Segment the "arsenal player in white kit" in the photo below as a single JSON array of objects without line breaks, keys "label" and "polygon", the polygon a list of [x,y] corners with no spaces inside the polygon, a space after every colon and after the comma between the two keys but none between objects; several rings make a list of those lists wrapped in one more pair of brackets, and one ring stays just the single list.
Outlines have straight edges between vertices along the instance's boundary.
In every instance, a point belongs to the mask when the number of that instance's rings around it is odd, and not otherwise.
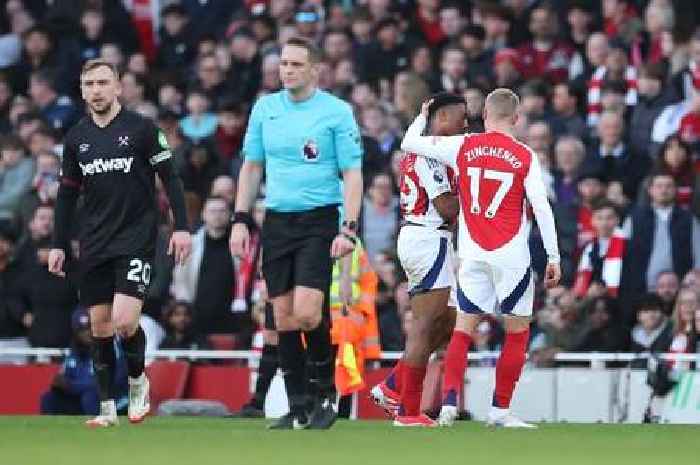
[{"label": "arsenal player in white kit", "polygon": [[526,215],[526,200],[530,203],[540,230],[548,258],[544,280],[546,287],[554,287],[560,279],[559,255],[554,219],[547,197],[537,157],[532,150],[511,135],[518,116],[519,98],[510,89],[496,89],[487,96],[484,112],[485,133],[450,137],[421,137],[426,123],[428,101],[420,114],[408,129],[401,149],[439,160],[454,169],[459,178],[458,189],[460,203],[458,252],[460,259],[457,294],[459,309],[467,315],[466,333],[471,336],[482,315],[494,313],[498,307],[504,318],[506,337],[496,368],[496,385],[488,421],[489,425],[511,427],[536,427],[513,416],[509,409],[513,392],[525,361],[534,296],[534,287],[528,243],[529,225]]},{"label": "arsenal player in white kit", "polygon": [[[398,237],[397,252],[403,268],[407,275],[413,315],[411,329],[407,335],[405,353],[386,380],[372,389],[371,396],[376,403],[395,416],[394,426],[437,427],[437,422],[420,413],[420,403],[425,372],[430,354],[449,339],[454,324],[457,307],[454,252],[450,225],[455,222],[459,209],[453,170],[436,160],[407,153],[401,161],[401,210],[403,223]],[[466,113],[466,103],[462,97],[451,93],[441,93],[434,96],[426,113],[432,135],[450,135],[463,133]]]}]

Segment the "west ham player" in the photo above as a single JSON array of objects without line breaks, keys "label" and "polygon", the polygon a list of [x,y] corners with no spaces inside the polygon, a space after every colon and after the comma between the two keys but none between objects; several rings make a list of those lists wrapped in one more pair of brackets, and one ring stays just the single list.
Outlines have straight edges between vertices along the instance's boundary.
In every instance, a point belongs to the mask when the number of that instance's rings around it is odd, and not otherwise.
[{"label": "west ham player", "polygon": [[[410,332],[407,336],[405,353],[385,382],[374,387],[371,394],[374,401],[391,413],[398,413],[393,423],[397,426],[436,426],[436,422],[419,412],[423,381],[429,357],[432,351],[447,341],[454,325],[456,301],[454,296],[455,282],[452,236],[450,225],[456,218],[459,208],[452,171],[439,161],[407,153],[401,162],[401,208],[403,221],[397,244],[399,258],[408,278],[413,320]],[[463,98],[449,93],[441,93],[434,97],[427,114],[432,135],[455,135],[463,132],[466,114],[466,104]]]},{"label": "west ham player", "polygon": [[114,333],[119,334],[127,360],[129,379],[129,395],[128,418],[131,423],[141,422],[149,410],[149,384],[144,372],[145,335],[139,324],[140,312],[150,281],[157,229],[155,174],[157,173],[166,189],[173,209],[175,224],[168,251],[180,265],[190,255],[191,239],[187,227],[183,189],[171,162],[171,153],[164,135],[151,121],[122,108],[117,98],[121,92],[117,70],[109,62],[91,59],[81,70],[81,91],[90,113],[68,132],[64,144],[61,181],[57,201],[54,246],[49,255],[48,270],[64,277],[63,267],[69,243],[72,218],[81,189],[84,198],[79,227],[80,253],[80,301],[89,309],[93,339],[93,364],[101,398],[100,415],[86,422],[89,427],[106,427],[118,424],[115,404],[110,388],[115,366]]},{"label": "west ham player", "polygon": [[504,319],[506,337],[496,368],[496,384],[488,424],[496,426],[535,428],[510,414],[509,408],[513,392],[525,361],[534,290],[527,239],[529,231],[525,208],[526,199],[531,204],[543,239],[548,258],[544,280],[547,287],[554,287],[560,279],[559,255],[554,220],[547,198],[537,157],[532,150],[512,137],[519,104],[518,96],[509,89],[497,89],[487,96],[484,112],[485,133],[450,137],[421,137],[426,124],[430,101],[424,104],[421,113],[408,129],[402,144],[403,150],[438,159],[454,169],[459,177],[458,190],[461,209],[458,247],[460,260],[457,296],[460,310],[467,314],[466,334],[472,335],[481,315],[494,312],[498,304]]}]

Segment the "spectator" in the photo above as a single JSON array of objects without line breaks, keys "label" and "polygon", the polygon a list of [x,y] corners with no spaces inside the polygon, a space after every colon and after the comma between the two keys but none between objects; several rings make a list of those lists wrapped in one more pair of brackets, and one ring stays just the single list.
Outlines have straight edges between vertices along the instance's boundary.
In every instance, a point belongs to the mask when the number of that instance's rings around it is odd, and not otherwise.
[{"label": "spectator", "polygon": [[495,80],[495,87],[519,88],[523,78],[523,67],[520,56],[516,50],[509,48],[503,48],[495,53],[493,60],[493,68]]},{"label": "spectator", "polygon": [[[85,309],[79,309],[73,313],[69,323],[72,329],[72,339],[70,352],[65,358],[60,372],[54,377],[49,391],[43,394],[40,400],[40,410],[43,415],[96,415],[99,410],[99,395],[93,372],[91,352],[91,338],[89,317]],[[113,392],[117,401],[117,410],[122,414],[128,403],[128,387],[126,362],[119,345],[115,340],[115,351],[117,358],[113,388]]]},{"label": "spectator", "polygon": [[666,316],[670,316],[673,310],[680,287],[679,277],[672,271],[665,270],[659,273],[656,280],[655,294],[659,296],[664,305],[664,313]]},{"label": "spectator", "polygon": [[440,0],[417,0],[415,12],[409,27],[409,34],[413,35],[416,39],[433,47],[437,47],[448,38],[442,27],[440,7]]},{"label": "spectator", "polygon": [[393,17],[386,17],[376,24],[373,34],[374,40],[359,52],[358,58],[360,79],[378,82],[382,80],[391,81],[400,69],[408,65],[409,56],[408,52],[400,39],[399,23]]},{"label": "spectator", "polygon": [[[676,353],[695,353],[696,347],[699,328],[695,327],[695,315],[700,309],[700,295],[693,288],[682,288],[679,292],[671,317],[671,321],[673,326],[673,338],[669,351]],[[687,366],[687,362],[674,364],[677,368],[680,366]]]},{"label": "spectator", "polygon": [[432,50],[426,45],[418,45],[413,49],[410,60],[410,70],[427,82],[432,82],[437,83],[438,77],[434,69],[433,63]]},{"label": "spectator", "polygon": [[46,71],[40,70],[31,74],[30,82],[29,93],[34,104],[35,104],[44,120],[48,122],[53,129],[59,130],[65,133],[79,118],[80,114],[78,109],[70,97],[66,95],[59,95],[53,76]]},{"label": "spectator", "polygon": [[76,308],[78,301],[77,289],[73,281],[56,276],[48,271],[48,255],[50,247],[50,236],[36,243],[33,263],[26,263],[24,275],[20,277],[19,297],[25,312],[24,323],[28,330],[29,343],[34,347],[47,347],[62,348],[69,345],[71,337],[71,329],[70,325],[71,315]]},{"label": "spectator", "polygon": [[387,173],[378,173],[372,178],[368,193],[363,202],[360,228],[362,240],[371,262],[376,269],[376,258],[382,251],[391,249],[394,245],[394,241],[398,231],[399,215],[399,202],[397,196],[393,194],[392,178]]},{"label": "spectator", "polygon": [[31,185],[31,190],[25,194],[21,202],[20,213],[20,218],[21,224],[27,224],[31,219],[35,211],[39,205],[55,203],[59,184],[60,163],[58,158],[54,153],[43,151],[36,156],[36,172]]},{"label": "spectator", "polygon": [[642,23],[638,15],[638,11],[630,0],[602,0],[602,11],[604,23],[604,31],[610,39],[618,37],[628,43],[632,41],[642,28]]},{"label": "spectator", "polygon": [[466,66],[467,72],[466,77],[470,85],[476,85],[482,88],[490,88],[493,83],[493,52],[485,49],[485,31],[482,25],[475,24],[464,27],[459,36],[459,44],[465,52],[467,61]]},{"label": "spectator", "polygon": [[625,258],[625,238],[623,233],[619,228],[620,218],[613,204],[606,202],[602,202],[594,206],[592,216],[592,223],[595,237],[582,251],[574,286],[574,294],[580,298],[587,296],[592,284],[601,284],[604,288],[604,293],[611,297],[617,297],[621,286],[623,265]]},{"label": "spectator", "polygon": [[616,352],[625,350],[628,346],[628,339],[620,326],[620,318],[619,311],[616,300],[609,297],[600,296],[589,300],[584,307],[584,311],[586,315],[583,332],[584,336],[578,345],[572,348],[573,351],[580,352]]},{"label": "spectator", "polygon": [[483,25],[486,33],[485,42],[486,49],[491,51],[496,52],[503,48],[508,46],[508,35],[511,29],[512,13],[506,6],[490,2],[489,3],[483,2],[479,7]]},{"label": "spectator", "polygon": [[568,67],[574,52],[569,45],[556,39],[556,14],[549,5],[541,3],[532,10],[530,17],[529,29],[533,37],[532,41],[526,43],[518,49],[523,63],[523,75],[526,80],[537,77],[546,79],[551,83],[557,83],[565,81],[568,77]]},{"label": "spectator", "polygon": [[218,120],[215,114],[210,111],[210,101],[205,91],[201,89],[194,89],[189,92],[186,103],[188,113],[186,117],[181,120],[180,125],[184,135],[196,142],[214,135],[217,129]]},{"label": "spectator", "polygon": [[649,170],[649,160],[646,155],[636,152],[623,140],[624,130],[624,120],[620,115],[612,112],[605,112],[601,117],[598,124],[598,142],[590,146],[586,165],[601,172],[605,173],[608,181],[616,180],[622,183],[625,195],[631,198],[636,198],[639,186]]},{"label": "spectator", "polygon": [[459,5],[455,2],[441,2],[439,10],[439,18],[440,28],[444,34],[443,44],[457,41],[461,31],[462,31],[465,24],[465,19],[462,15],[462,11]]},{"label": "spectator", "polygon": [[658,147],[652,142],[652,131],[654,123],[663,110],[673,102],[671,95],[664,90],[665,74],[662,64],[647,64],[641,68],[638,85],[639,91],[639,100],[632,113],[629,138],[631,149],[638,153],[644,154],[655,159],[658,153]]},{"label": "spectator", "polygon": [[174,302],[165,309],[163,318],[166,329],[166,335],[160,344],[159,349],[174,350],[210,350],[211,348],[205,338],[195,332],[192,326],[192,308],[190,304],[186,302]]},{"label": "spectator", "polygon": [[637,307],[637,324],[632,328],[631,335],[631,351],[635,353],[643,352],[662,353],[666,353],[670,348],[673,337],[673,326],[671,322],[663,313],[663,303],[658,296],[651,294],[647,294],[642,297],[640,302]]},{"label": "spectator", "polygon": [[15,135],[7,135],[0,140],[0,222],[5,221],[13,222],[20,206],[22,198],[30,189],[33,175],[33,164],[31,160],[25,156],[25,147],[21,140]]},{"label": "spectator", "polygon": [[218,152],[221,157],[222,166],[229,168],[231,174],[237,174],[242,162],[241,158],[239,154],[246,122],[247,118],[247,109],[242,105],[232,99],[228,99],[221,102],[217,110],[217,127],[214,136]]},{"label": "spectator", "polygon": [[544,183],[547,190],[548,198],[554,199],[554,178],[552,173],[553,169],[552,142],[552,136],[551,129],[548,123],[544,121],[535,121],[528,126],[527,133],[527,142],[530,147],[538,157],[540,164]]},{"label": "spectator", "polygon": [[563,82],[554,86],[552,96],[552,107],[554,115],[552,119],[555,139],[565,135],[573,136],[583,141],[588,140],[588,129],[584,120],[579,113],[579,97],[573,85],[567,82]]},{"label": "spectator", "polygon": [[684,276],[694,264],[692,243],[693,231],[693,219],[691,214],[676,204],[676,188],[674,178],[667,173],[657,172],[651,176],[648,192],[651,200],[651,205],[638,207],[631,215],[625,226],[630,240],[624,274],[631,293],[637,294],[647,291],[654,292],[658,274],[666,270],[673,270],[677,276]]},{"label": "spectator", "polygon": [[588,37],[586,44],[585,54],[574,55],[569,68],[569,75],[575,87],[583,89],[585,88],[593,73],[599,67],[604,66],[609,52],[609,42],[607,36],[601,32],[595,32]]},{"label": "spectator", "polygon": [[172,3],[163,8],[160,15],[162,22],[162,26],[159,32],[160,42],[156,59],[156,65],[162,70],[176,74],[187,67],[192,61],[195,55],[193,35],[189,18],[185,9],[180,4]]},{"label": "spectator", "polygon": [[444,92],[461,93],[469,86],[465,77],[466,69],[466,55],[462,47],[449,45],[442,51],[440,65],[441,72],[437,81],[432,86],[433,92]]},{"label": "spectator", "polygon": [[344,60],[353,58],[352,40],[350,34],[345,29],[331,29],[326,32],[323,41],[323,49],[325,53],[325,59],[329,60],[331,64],[335,66],[339,63]]},{"label": "spectator", "polygon": [[80,56],[81,63],[99,57],[102,45],[106,42],[110,42],[114,39],[108,37],[104,30],[105,20],[103,12],[100,8],[87,6],[83,11],[80,18],[80,24],[81,28],[79,40]]},{"label": "spectator", "polygon": [[580,345],[584,338],[584,317],[582,305],[577,302],[572,292],[564,289],[559,295],[553,298],[550,307],[540,312],[543,314],[538,316],[539,325],[542,330],[542,335],[537,345],[533,344],[532,360],[539,366],[551,366],[557,353],[572,350]]},{"label": "spectator", "polygon": [[466,102],[467,125],[468,132],[475,133],[484,132],[483,114],[483,110],[485,102],[485,95],[483,91],[478,88],[468,88],[463,94]]},{"label": "spectator", "polygon": [[375,256],[372,268],[376,270],[379,280],[377,292],[376,308],[380,337],[380,344],[383,351],[398,351],[403,349],[403,342],[401,316],[399,312],[399,304],[407,305],[407,301],[403,302],[403,298],[407,298],[406,289],[399,286],[397,281],[397,267],[395,262],[387,253],[380,253]]},{"label": "spectator", "polygon": [[[20,283],[19,279],[23,272],[19,265],[13,258],[13,252],[16,236],[7,223],[0,221],[0,348],[29,348],[29,343],[25,333],[29,317],[25,317],[26,313],[18,297]],[[26,358],[19,356],[0,356],[0,363],[24,363]]]},{"label": "spectator", "polygon": [[581,141],[576,136],[563,136],[555,143],[554,157],[555,161],[554,180],[554,189],[557,203],[561,205],[571,204],[576,201],[577,191],[577,178],[583,161],[585,157],[585,147]]},{"label": "spectator", "polygon": [[241,100],[251,103],[258,92],[261,82],[261,56],[259,52],[259,47],[252,32],[246,28],[240,28],[229,38],[229,48],[231,65],[228,69],[226,80],[230,89],[234,92],[234,96]]},{"label": "spectator", "polygon": [[193,235],[193,244],[191,257],[185,265],[174,269],[173,275],[172,292],[176,300],[193,305],[193,329],[196,334],[229,333],[237,333],[244,329],[241,325],[241,318],[237,318],[232,307],[235,285],[235,277],[234,262],[228,247],[228,236],[231,212],[226,201],[220,198],[211,197],[206,200],[202,213],[203,226]]},{"label": "spectator", "polygon": [[196,75],[195,86],[204,92],[214,107],[218,106],[220,100],[226,96],[230,91],[227,84],[224,80],[224,74],[215,55],[212,53],[203,55],[197,59],[196,66]]},{"label": "spectator", "polygon": [[700,269],[691,269],[683,278],[682,283],[681,283],[683,287],[690,287],[700,293]]},{"label": "spectator", "polygon": [[146,93],[146,79],[142,76],[128,71],[122,74],[121,79],[122,90],[121,99],[122,103],[127,109],[134,110],[145,101]]},{"label": "spectator", "polygon": [[562,271],[562,283],[569,286],[573,281],[579,255],[585,245],[594,238],[594,232],[592,224],[592,207],[603,197],[605,187],[603,175],[597,171],[585,170],[578,176],[577,183],[578,198],[570,205],[555,203],[553,207],[558,232]]},{"label": "spectator", "polygon": [[[585,0],[575,0],[568,2],[567,18],[566,16],[568,28],[567,35],[568,43],[572,45],[579,57],[584,56],[586,49],[588,40],[594,27],[594,8],[591,3]],[[571,68],[571,64],[569,76],[572,77]]]},{"label": "spectator", "polygon": [[677,186],[676,195],[676,203],[683,208],[690,209],[697,216],[700,214],[696,199],[698,179],[695,170],[695,164],[693,161],[693,154],[689,145],[682,140],[678,135],[672,135],[664,142],[659,151],[659,157],[656,162],[655,171],[661,171],[671,174],[674,178]]},{"label": "spectator", "polygon": [[385,170],[388,166],[389,155],[400,146],[400,138],[389,128],[389,116],[385,110],[380,106],[375,106],[364,109],[361,114],[360,123],[364,136],[372,139],[379,147],[383,160],[381,168]]},{"label": "spectator", "polygon": [[181,176],[186,193],[194,194],[200,201],[206,198],[210,190],[211,184],[218,175],[222,174],[222,170],[214,143],[211,139],[205,139],[187,146],[185,153],[185,162],[183,171]]},{"label": "spectator", "polygon": [[680,119],[678,126],[678,132],[682,140],[691,146],[696,153],[700,152],[700,89],[691,92],[691,98],[686,101],[686,105],[681,109],[685,113]]},{"label": "spectator", "polygon": [[644,22],[645,30],[635,38],[634,45],[637,58],[634,65],[641,65],[642,61],[651,64],[656,64],[663,63],[666,58],[666,52],[663,45],[665,35],[670,34],[674,27],[675,19],[673,7],[669,2],[661,0],[649,2],[644,13]]},{"label": "spectator", "polygon": [[690,100],[696,90],[700,89],[700,29],[694,33],[688,45],[689,57],[687,64],[683,69],[673,76],[671,83],[676,98],[680,100]]},{"label": "spectator", "polygon": [[232,210],[235,204],[236,184],[233,177],[226,175],[220,175],[214,179],[211,186],[210,197],[218,197],[224,199],[227,203],[230,209]]},{"label": "spectator", "polygon": [[23,237],[18,244],[15,256],[25,270],[36,265],[38,248],[39,244],[51,239],[53,233],[54,223],[54,209],[52,205],[48,204],[39,204],[32,212],[30,220],[27,224],[28,228],[28,234]]},{"label": "spectator", "polygon": [[590,128],[596,127],[603,111],[602,98],[602,89],[606,84],[617,83],[625,89],[624,103],[628,109],[634,107],[638,102],[637,81],[637,73],[635,68],[629,64],[627,46],[619,40],[610,42],[604,64],[598,66],[594,71],[588,83],[587,107],[587,122]]}]

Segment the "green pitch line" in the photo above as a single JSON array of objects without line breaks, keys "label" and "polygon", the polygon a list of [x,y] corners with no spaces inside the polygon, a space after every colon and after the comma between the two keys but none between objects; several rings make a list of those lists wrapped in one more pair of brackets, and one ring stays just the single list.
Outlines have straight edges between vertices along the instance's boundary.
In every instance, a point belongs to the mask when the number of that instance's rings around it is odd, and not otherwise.
[{"label": "green pitch line", "polygon": [[150,418],[142,425],[132,426],[123,419],[120,427],[104,430],[88,430],[82,424],[83,419],[78,417],[0,417],[0,465],[298,465],[434,465],[464,464],[512,465],[634,465],[676,463],[696,463],[700,454],[700,426],[660,425],[583,425],[561,424],[543,425],[537,430],[490,430],[480,423],[462,422],[452,429],[414,430],[394,429],[388,422],[374,421],[355,422],[339,421],[331,431],[266,431],[262,421],[182,417]]}]

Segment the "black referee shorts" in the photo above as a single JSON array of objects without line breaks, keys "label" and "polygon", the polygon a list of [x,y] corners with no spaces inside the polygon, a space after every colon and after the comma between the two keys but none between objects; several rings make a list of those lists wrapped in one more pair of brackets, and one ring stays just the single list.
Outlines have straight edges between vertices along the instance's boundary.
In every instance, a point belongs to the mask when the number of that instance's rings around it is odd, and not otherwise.
[{"label": "black referee shorts", "polygon": [[102,304],[112,303],[116,293],[127,295],[142,300],[146,297],[151,280],[152,272],[153,253],[144,253],[130,255],[104,259],[87,259],[80,262],[80,274],[79,297],[80,303],[87,307]]},{"label": "black referee shorts", "polygon": [[329,290],[331,281],[332,261],[330,254],[330,247],[339,230],[339,214],[337,205],[331,205],[304,212],[284,213],[267,210],[262,231],[262,269],[270,298],[285,294],[296,286],[302,286],[320,290],[326,294]]}]

